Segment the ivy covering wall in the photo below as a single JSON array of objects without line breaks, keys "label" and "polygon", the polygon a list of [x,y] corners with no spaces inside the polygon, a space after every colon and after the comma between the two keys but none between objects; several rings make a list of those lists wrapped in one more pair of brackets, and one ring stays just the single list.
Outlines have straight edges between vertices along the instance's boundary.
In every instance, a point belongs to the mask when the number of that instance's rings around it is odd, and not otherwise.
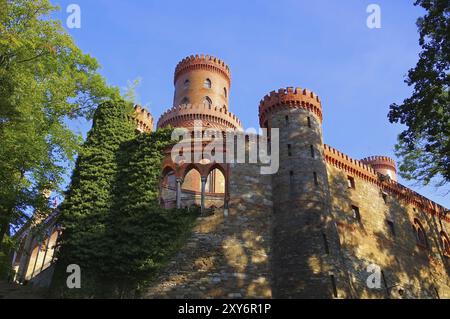
[{"label": "ivy covering wall", "polygon": [[[159,181],[164,150],[171,144],[171,129],[166,129],[147,134],[136,135],[134,125],[129,119],[132,113],[132,106],[124,102],[109,102],[99,106],[95,114],[92,128],[77,160],[71,184],[62,207],[59,221],[63,228],[52,290],[54,295],[61,297],[115,297],[137,297],[148,281],[152,279],[176,251],[189,233],[199,212],[191,210],[166,210],[160,207],[158,200]],[[81,289],[68,289],[66,285],[66,267],[71,264],[78,264],[81,269]]]}]

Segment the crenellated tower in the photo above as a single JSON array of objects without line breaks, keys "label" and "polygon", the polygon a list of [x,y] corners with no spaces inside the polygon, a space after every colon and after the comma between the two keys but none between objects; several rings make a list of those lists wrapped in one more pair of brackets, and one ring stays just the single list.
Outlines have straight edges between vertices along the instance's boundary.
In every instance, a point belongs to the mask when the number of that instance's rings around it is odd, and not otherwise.
[{"label": "crenellated tower", "polygon": [[391,158],[386,156],[371,156],[361,160],[364,164],[368,165],[374,169],[377,173],[387,176],[394,181],[397,181],[397,170],[395,161]]},{"label": "crenellated tower", "polygon": [[229,67],[221,60],[215,57],[207,55],[192,55],[179,62],[175,69],[174,78],[175,91],[174,96],[173,107],[165,112],[160,118],[158,122],[158,127],[162,127],[170,125],[174,127],[183,127],[192,128],[195,120],[201,120],[205,128],[228,129],[238,129],[242,127],[241,123],[237,117],[229,111],[229,94],[231,82],[231,75]]},{"label": "crenellated tower", "polygon": [[[195,123],[200,123],[203,131],[197,131],[193,140],[186,139],[183,149],[192,149],[197,154],[201,154],[202,158],[195,158],[191,155],[193,166],[183,162],[177,163],[171,163],[170,154],[166,156],[166,161],[175,175],[177,194],[172,196],[177,198],[177,206],[185,205],[181,202],[193,201],[198,202],[197,197],[201,196],[201,208],[213,205],[217,207],[226,206],[227,198],[227,188],[225,180],[227,166],[221,161],[212,160],[203,153],[208,143],[227,130],[239,130],[243,126],[237,116],[229,112],[229,94],[231,82],[231,75],[229,67],[221,60],[215,57],[207,55],[192,55],[182,60],[176,67],[174,75],[174,84],[175,88],[173,106],[161,115],[157,124],[158,128],[169,126],[186,128],[192,131]],[[214,154],[218,157],[225,155],[225,149],[223,144],[214,146]],[[204,134],[206,129],[212,129],[215,133]]]},{"label": "crenellated tower", "polygon": [[319,97],[314,93],[306,89],[288,87],[272,92],[261,100],[259,107],[260,125],[268,129],[279,128],[279,153],[280,169],[272,178],[273,200],[274,213],[273,218],[273,293],[275,298],[331,298],[334,293],[335,273],[332,266],[332,251],[336,242],[337,235],[331,221],[329,190],[326,165],[323,154],[322,121],[322,106]]},{"label": "crenellated tower", "polygon": [[150,112],[144,108],[138,105],[134,106],[133,120],[137,126],[136,129],[139,133],[150,132],[153,130],[153,118]]}]

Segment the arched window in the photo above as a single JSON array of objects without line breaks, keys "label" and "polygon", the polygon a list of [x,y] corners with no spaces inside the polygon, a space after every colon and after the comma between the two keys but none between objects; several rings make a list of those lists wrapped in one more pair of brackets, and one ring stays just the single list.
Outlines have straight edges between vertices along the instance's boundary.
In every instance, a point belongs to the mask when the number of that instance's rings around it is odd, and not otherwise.
[{"label": "arched window", "polygon": [[206,192],[211,193],[215,193],[224,194],[225,192],[225,177],[223,173],[220,169],[216,168],[209,173],[209,174],[207,178],[206,187]]},{"label": "arched window", "polygon": [[206,96],[203,101],[204,105],[208,107],[211,107],[212,105],[212,100],[207,96]]},{"label": "arched window", "polygon": [[450,257],[450,241],[447,235],[444,231],[441,231],[440,236],[441,243],[443,250],[444,255]]},{"label": "arched window", "polygon": [[423,247],[427,247],[427,240],[425,231],[422,225],[419,221],[418,219],[414,219],[414,223],[413,228],[415,232],[417,244]]},{"label": "arched window", "polygon": [[172,189],[176,189],[176,180],[175,173],[174,171],[170,171],[163,177],[163,181],[162,183],[163,187],[169,188]]},{"label": "arched window", "polygon": [[227,97],[227,90],[224,86],[223,92],[224,90],[224,96]]},{"label": "arched window", "polygon": [[182,188],[182,190],[184,190],[196,192],[201,192],[201,176],[199,172],[196,168],[191,168],[185,175],[183,179]]},{"label": "arched window", "polygon": [[210,89],[212,87],[212,83],[210,79],[206,79],[204,82],[204,87]]},{"label": "arched window", "polygon": [[184,82],[184,89],[186,89],[190,87],[190,80],[188,79],[187,78]]},{"label": "arched window", "polygon": [[184,97],[181,103],[181,104],[185,105],[183,104],[190,104],[190,101],[188,97]]}]

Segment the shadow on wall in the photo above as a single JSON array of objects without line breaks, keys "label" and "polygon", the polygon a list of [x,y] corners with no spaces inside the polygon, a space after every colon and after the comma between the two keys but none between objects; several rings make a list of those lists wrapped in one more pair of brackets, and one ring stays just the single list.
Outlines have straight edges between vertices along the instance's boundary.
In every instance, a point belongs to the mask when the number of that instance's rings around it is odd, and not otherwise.
[{"label": "shadow on wall", "polygon": [[209,297],[216,298],[271,298],[267,244],[263,237],[255,233],[258,228],[267,229],[269,225],[263,220],[257,223],[253,220],[250,228],[247,220],[257,217],[251,212],[244,215],[230,213],[227,218],[223,218],[223,210],[217,209],[214,215],[200,218],[191,237],[165,271],[160,275],[146,294],[144,298],[205,298]]},{"label": "shadow on wall", "polygon": [[[444,227],[436,216],[426,214],[400,203],[396,197],[383,193],[378,186],[357,178],[352,188],[347,175],[337,169],[329,168],[330,214],[315,215],[314,202],[310,210],[302,208],[306,215],[298,217],[304,224],[296,226],[295,213],[285,214],[276,222],[280,225],[295,225],[289,228],[289,236],[279,238],[295,238],[285,243],[272,241],[273,216],[267,195],[256,186],[262,184],[251,173],[240,171],[241,180],[230,179],[231,192],[238,183],[242,194],[236,199],[231,195],[230,215],[224,219],[223,210],[217,209],[214,215],[199,218],[193,234],[162,274],[155,280],[143,297],[152,298],[273,298],[273,266],[286,270],[297,269],[299,273],[292,275],[293,280],[284,284],[283,295],[303,295],[312,298],[426,298],[449,297],[449,258],[445,257],[439,239],[439,234]],[[427,247],[418,246],[417,232],[412,228],[415,217],[422,222],[426,235]],[[371,289],[367,282],[373,271],[368,272],[368,265],[379,266],[380,285]],[[273,254],[273,245],[277,245],[277,254],[286,254],[285,264],[276,265],[276,258]],[[298,246],[291,258],[290,250],[295,242]],[[311,224],[321,228],[311,230]],[[279,249],[286,245],[285,251]]]},{"label": "shadow on wall", "polygon": [[[440,241],[440,233],[444,226],[437,216],[432,216],[410,206],[406,206],[395,197],[383,192],[377,186],[356,179],[355,189],[349,187],[348,177],[344,173],[339,173],[330,178],[330,185],[332,193],[332,208],[337,222],[341,244],[341,255],[349,281],[352,297],[357,298],[431,298],[450,297],[449,278],[449,258],[444,255]],[[369,288],[367,281],[374,269],[369,272],[367,267],[372,264],[380,267],[380,287]],[[425,244],[420,243],[417,229],[413,227],[415,219],[420,220],[426,236]],[[359,209],[356,217],[354,207]]]}]

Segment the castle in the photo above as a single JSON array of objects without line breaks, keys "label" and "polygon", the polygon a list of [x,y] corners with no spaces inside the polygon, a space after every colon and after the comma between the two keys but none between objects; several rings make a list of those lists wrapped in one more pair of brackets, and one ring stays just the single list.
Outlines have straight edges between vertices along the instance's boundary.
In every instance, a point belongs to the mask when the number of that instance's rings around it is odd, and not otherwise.
[{"label": "castle", "polygon": [[[395,161],[385,156],[371,156],[361,160],[353,159],[323,142],[322,129],[323,114],[320,97],[310,90],[290,87],[268,93],[259,103],[259,126],[268,130],[268,136],[245,134],[246,160],[250,155],[249,141],[253,139],[272,145],[272,131],[278,127],[279,168],[275,174],[260,174],[263,163],[247,161],[227,163],[203,156],[197,161],[174,160],[169,149],[161,167],[160,202],[165,207],[200,206],[205,214],[200,217],[192,235],[168,266],[148,289],[146,298],[450,298],[450,218],[446,209],[397,182]],[[169,126],[188,129],[192,138],[184,146],[201,152],[217,137],[211,131],[226,135],[225,131],[242,132],[243,126],[238,117],[229,111],[229,95],[231,83],[231,69],[220,59],[211,56],[195,55],[183,59],[175,69],[173,107],[162,114],[157,123],[158,128]],[[39,283],[51,267],[54,244],[58,230],[48,221],[50,231],[43,250],[40,242],[22,234],[28,253],[18,252],[13,264],[24,279]],[[153,130],[153,117],[144,109],[136,105],[134,118],[138,133]],[[224,156],[231,152],[226,140],[213,151]],[[193,130],[199,121],[204,130]]]}]

